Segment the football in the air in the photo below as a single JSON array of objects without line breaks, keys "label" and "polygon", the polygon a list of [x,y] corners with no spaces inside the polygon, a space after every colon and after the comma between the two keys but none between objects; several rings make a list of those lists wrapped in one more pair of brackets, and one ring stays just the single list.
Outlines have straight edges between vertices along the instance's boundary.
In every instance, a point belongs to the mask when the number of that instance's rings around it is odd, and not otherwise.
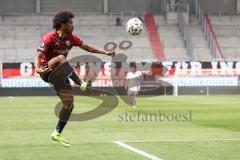
[{"label": "football in the air", "polygon": [[139,18],[131,18],[131,20],[130,18],[126,24],[126,30],[129,34],[134,35],[138,35],[142,32],[143,28],[143,21]]}]

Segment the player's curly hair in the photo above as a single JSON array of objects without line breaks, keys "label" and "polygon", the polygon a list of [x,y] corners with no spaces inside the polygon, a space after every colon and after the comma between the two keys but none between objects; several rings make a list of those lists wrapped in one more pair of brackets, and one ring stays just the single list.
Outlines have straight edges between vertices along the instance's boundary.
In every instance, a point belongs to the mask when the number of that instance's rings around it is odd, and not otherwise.
[{"label": "player's curly hair", "polygon": [[54,16],[53,21],[53,29],[58,30],[60,29],[62,24],[66,23],[70,18],[74,18],[74,14],[73,13],[69,11],[64,11],[64,10],[59,12]]},{"label": "player's curly hair", "polygon": [[135,62],[130,62],[130,68],[136,68],[137,67]]}]

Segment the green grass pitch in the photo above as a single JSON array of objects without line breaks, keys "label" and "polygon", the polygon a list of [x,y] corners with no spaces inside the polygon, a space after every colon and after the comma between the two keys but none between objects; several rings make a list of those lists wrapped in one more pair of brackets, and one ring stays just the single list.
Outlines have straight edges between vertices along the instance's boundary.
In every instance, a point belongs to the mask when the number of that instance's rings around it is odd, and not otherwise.
[{"label": "green grass pitch", "polygon": [[[160,96],[150,98],[142,97],[137,99],[138,104],[136,109],[129,109],[127,105],[120,100],[119,106],[111,112],[99,118],[90,121],[74,122],[70,122],[65,129],[63,133],[65,138],[70,141],[72,146],[69,148],[65,148],[50,139],[50,134],[54,130],[57,120],[54,114],[54,105],[60,100],[56,97],[0,97],[0,160],[79,160],[83,159],[94,160],[143,160],[148,158],[114,144],[113,141],[121,141],[131,146],[165,160],[240,160],[240,96],[181,96],[177,97],[171,96]],[[152,121],[136,120],[132,121],[123,119],[125,113],[135,115],[139,112],[146,115],[158,113],[160,109],[161,113],[170,114],[187,114],[191,109],[191,120],[181,121]],[[76,96],[75,99],[75,106],[74,113],[84,112],[90,110],[98,105],[101,101],[93,98]]]}]

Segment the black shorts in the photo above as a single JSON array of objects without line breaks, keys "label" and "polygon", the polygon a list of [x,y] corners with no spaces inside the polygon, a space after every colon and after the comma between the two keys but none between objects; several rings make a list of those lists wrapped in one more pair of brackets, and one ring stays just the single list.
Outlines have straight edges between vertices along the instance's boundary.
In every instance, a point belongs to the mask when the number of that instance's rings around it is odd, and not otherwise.
[{"label": "black shorts", "polygon": [[[44,74],[40,74],[40,76],[45,82],[49,83],[49,77],[52,72],[53,71],[50,71]],[[44,63],[46,64],[40,64],[43,66],[41,67],[48,68],[48,63]]]},{"label": "black shorts", "polygon": [[49,83],[49,77],[51,73],[51,71],[45,74],[41,74],[40,76],[45,82]]},{"label": "black shorts", "polygon": [[[52,71],[49,72],[45,74],[40,75],[41,79],[48,83],[50,83],[49,80],[49,76],[51,75]],[[70,82],[68,76],[65,80],[65,84],[68,85],[70,85]]]}]

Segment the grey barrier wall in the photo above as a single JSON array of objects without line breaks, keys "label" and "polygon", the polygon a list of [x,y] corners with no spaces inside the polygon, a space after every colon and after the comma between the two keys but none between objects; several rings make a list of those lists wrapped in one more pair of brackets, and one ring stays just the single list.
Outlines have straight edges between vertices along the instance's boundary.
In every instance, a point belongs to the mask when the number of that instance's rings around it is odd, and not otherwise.
[{"label": "grey barrier wall", "polygon": [[[159,13],[161,5],[159,0],[105,0],[0,0],[0,13],[34,13],[38,12],[36,11],[38,7],[40,8],[40,13],[54,13],[62,9],[70,10],[73,12],[80,12],[103,13],[104,11],[104,3],[109,3],[107,4],[108,8],[108,12],[115,13],[122,13],[120,12],[130,13],[134,12],[135,13],[142,13],[151,11],[151,12],[155,13]],[[37,6],[39,2],[40,5],[41,6]]]},{"label": "grey barrier wall", "polygon": [[160,13],[161,12],[160,7],[161,9],[161,5],[160,0],[150,0],[149,8],[150,8],[148,12],[155,13]]},{"label": "grey barrier wall", "polygon": [[[104,13],[104,5],[107,6],[108,12],[115,13],[122,13],[120,12],[129,13],[142,13],[147,12],[158,13],[162,13],[163,7],[170,3],[170,0],[0,0],[0,13],[34,13],[38,12],[43,13],[54,13],[62,9],[66,9],[70,10],[74,12],[81,12]],[[221,13],[224,14],[236,14],[237,10],[237,0],[200,0],[201,3],[204,10],[208,11],[215,14]],[[188,3],[190,6],[190,12],[192,13],[194,6],[196,0],[180,0],[181,3]]]},{"label": "grey barrier wall", "polygon": [[[56,94],[54,90],[48,87],[44,88],[0,88],[0,96],[56,96]],[[101,96],[116,95],[127,95],[127,91],[122,87],[117,87],[113,89],[114,88],[108,87],[93,87],[93,91],[91,95],[92,96],[103,95]],[[139,95],[172,95],[173,93],[173,87],[171,86],[162,86],[160,87],[150,87],[144,87],[142,88],[142,92],[139,92]],[[78,87],[74,87],[73,90],[74,95],[83,95],[83,94]]]},{"label": "grey barrier wall", "polygon": [[148,10],[148,1],[146,0],[120,0],[122,1],[116,0],[109,0],[109,12],[113,13],[130,12],[128,13],[135,12],[140,12],[140,13],[145,11]]},{"label": "grey barrier wall", "polygon": [[70,10],[73,12],[96,12],[98,13],[103,12],[103,0],[41,0],[41,12],[51,13],[52,12],[56,12],[62,9]]},{"label": "grey barrier wall", "polygon": [[160,0],[109,0],[109,12],[114,13],[119,13],[123,12],[128,13],[142,13],[147,12],[156,13],[160,13],[160,11],[161,5]]},{"label": "grey barrier wall", "polygon": [[[176,94],[180,96],[183,95],[236,95],[240,94],[240,86],[225,87],[223,86],[217,86],[215,87],[178,87],[178,94]],[[53,89],[49,88],[0,88],[0,96],[56,96],[55,92]],[[159,90],[154,90],[154,92],[143,92],[139,94],[141,95],[151,95],[149,96],[156,95],[175,95],[174,90],[172,86],[163,86],[158,89]],[[101,92],[101,90],[105,90],[112,94],[110,95],[116,95],[116,92],[111,88],[104,87],[100,87],[96,89],[100,91],[95,92],[91,95],[108,95]],[[119,96],[120,95],[126,95],[126,91],[124,88],[120,87],[119,88],[115,88]],[[83,93],[79,92],[79,88],[73,88],[73,91],[75,95],[80,95]],[[143,90],[148,90],[152,88],[143,88]]]},{"label": "grey barrier wall", "polygon": [[208,89],[207,91],[207,87],[178,87],[178,93],[176,94],[181,95],[207,95]]},{"label": "grey barrier wall", "polygon": [[35,13],[36,3],[35,5],[36,0],[0,0],[0,13]]},{"label": "grey barrier wall", "polygon": [[208,13],[217,14],[236,14],[237,10],[237,0],[200,0],[201,5],[203,10],[210,12]]},{"label": "grey barrier wall", "polygon": [[54,96],[56,95],[54,91],[50,88],[0,88],[0,96]]},{"label": "grey barrier wall", "polygon": [[218,86],[214,87],[178,87],[178,95],[231,95],[240,94],[240,86]]}]

